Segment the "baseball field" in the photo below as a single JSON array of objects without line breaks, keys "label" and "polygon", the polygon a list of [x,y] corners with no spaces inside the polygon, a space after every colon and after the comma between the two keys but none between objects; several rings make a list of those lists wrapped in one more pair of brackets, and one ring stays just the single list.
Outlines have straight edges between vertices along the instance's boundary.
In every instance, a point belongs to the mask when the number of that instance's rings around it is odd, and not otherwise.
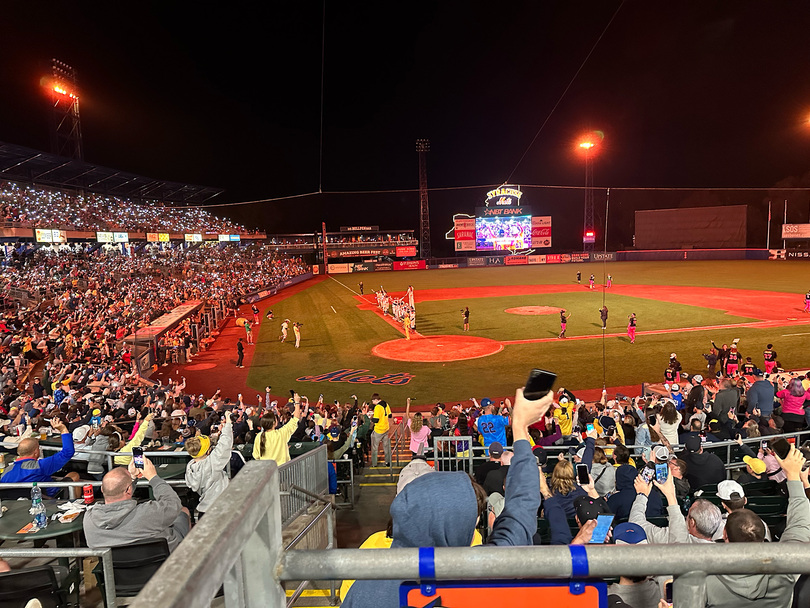
[{"label": "baseball field", "polygon": [[[246,383],[259,392],[270,383],[277,394],[292,388],[315,399],[322,392],[326,399],[344,399],[355,392],[363,400],[376,391],[398,407],[410,396],[418,404],[512,395],[524,382],[531,368],[538,367],[558,373],[558,385],[581,390],[661,381],[671,353],[676,353],[686,372],[702,373],[712,339],[719,345],[740,338],[739,350],[762,368],[762,350],[772,342],[783,367],[790,369],[810,367],[810,314],[803,312],[804,294],[810,287],[810,265],[801,261],[684,261],[680,262],[625,262],[348,274],[320,277],[307,287],[273,304],[274,320],[262,322]],[[403,295],[410,284],[414,286],[417,315],[416,331],[407,341],[402,325],[382,315],[373,292],[382,286],[394,298]],[[279,341],[281,321],[303,322],[301,348],[295,348],[292,330],[285,344]],[[637,315],[637,338],[632,345],[625,332],[630,313]],[[559,339],[561,307],[570,313],[566,339]],[[470,330],[463,332],[461,309],[470,308]],[[603,332],[598,309],[608,306],[607,328]],[[607,273],[614,277],[611,288],[603,288]],[[595,289],[588,288],[588,277],[595,274]],[[581,285],[576,282],[577,270],[582,273]],[[366,295],[358,294],[361,279]]]}]

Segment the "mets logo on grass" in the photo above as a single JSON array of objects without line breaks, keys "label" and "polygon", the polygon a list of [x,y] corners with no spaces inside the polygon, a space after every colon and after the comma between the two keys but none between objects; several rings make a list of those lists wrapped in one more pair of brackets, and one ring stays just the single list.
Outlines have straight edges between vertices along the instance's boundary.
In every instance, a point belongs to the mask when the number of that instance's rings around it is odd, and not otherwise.
[{"label": "mets logo on grass", "polygon": [[342,369],[319,375],[303,376],[296,379],[297,382],[338,382],[361,383],[367,383],[375,385],[390,385],[395,386],[408,384],[414,377],[414,375],[402,372],[386,374],[381,376],[366,374],[369,370],[365,369]]}]

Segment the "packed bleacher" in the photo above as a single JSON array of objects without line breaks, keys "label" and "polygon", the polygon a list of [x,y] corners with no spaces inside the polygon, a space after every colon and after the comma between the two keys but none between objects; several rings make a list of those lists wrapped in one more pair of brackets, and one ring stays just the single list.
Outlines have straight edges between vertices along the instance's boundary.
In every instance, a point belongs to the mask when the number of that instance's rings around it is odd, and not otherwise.
[{"label": "packed bleacher", "polygon": [[2,181],[0,185],[0,220],[12,226],[25,227],[43,227],[66,230],[89,231],[118,231],[151,232],[245,234],[250,232],[245,227],[225,218],[220,218],[203,209],[173,206],[157,201],[134,202],[128,199],[91,193],[81,194]]},{"label": "packed bleacher", "polygon": [[[94,492],[106,501],[85,514],[84,530],[89,547],[132,543],[146,538],[165,538],[168,551],[173,550],[246,462],[252,459],[282,462],[325,444],[331,460],[345,460],[354,468],[392,462],[391,439],[401,434],[414,458],[403,468],[391,508],[392,524],[364,546],[422,546],[439,542],[460,546],[478,543],[498,544],[677,543],[810,541],[810,486],[803,438],[781,438],[789,422],[793,433],[808,427],[794,406],[810,401],[810,376],[775,369],[767,379],[757,368],[749,375],[704,377],[677,372],[677,382],[646,386],[645,394],[586,402],[565,388],[538,401],[526,401],[519,391],[513,402],[484,399],[412,413],[409,405],[399,426],[383,396],[351,397],[331,403],[321,397],[315,404],[295,393],[285,404],[271,399],[269,389],[255,396],[189,395],[183,382],[145,387],[129,367],[126,353],[112,350],[113,358],[56,364],[54,373],[25,391],[15,386],[11,368],[4,366],[6,415],[0,425],[8,455],[2,483],[63,478],[108,481]],[[798,576],[760,575],[755,586],[729,586],[734,577],[709,576],[707,586],[711,605],[724,606],[773,598],[787,606]],[[614,606],[657,606],[664,594],[665,577],[624,577],[610,583]],[[181,452],[185,488],[171,488],[162,480],[160,467],[146,457],[143,470],[134,468],[128,455],[114,456],[111,469],[106,453],[128,453],[139,446],[148,451]],[[142,497],[130,519],[116,520],[117,504],[131,500],[131,477],[146,477],[163,517],[151,520]],[[381,600],[391,589],[374,580],[344,586],[344,606],[365,606]],[[51,467],[24,465],[38,455],[41,433],[62,448]],[[432,516],[435,527],[427,534],[413,532],[420,527],[407,515],[411,504],[419,504],[419,517]],[[464,466],[473,453],[472,479]],[[667,370],[678,366],[674,356]]]}]

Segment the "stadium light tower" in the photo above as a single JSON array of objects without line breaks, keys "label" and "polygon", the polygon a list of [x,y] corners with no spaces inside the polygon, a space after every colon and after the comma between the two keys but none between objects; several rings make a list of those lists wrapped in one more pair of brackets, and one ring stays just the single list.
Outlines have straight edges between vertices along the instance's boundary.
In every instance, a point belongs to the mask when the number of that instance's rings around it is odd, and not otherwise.
[{"label": "stadium light tower", "polygon": [[57,155],[76,159],[83,160],[83,148],[79,107],[79,102],[76,72],[72,67],[56,59],[52,59],[52,78],[46,82],[52,101],[52,111],[51,115],[52,127],[52,152]]},{"label": "stadium light tower", "polygon": [[593,184],[593,159],[598,137],[596,133],[590,133],[578,143],[578,146],[583,153],[585,158],[585,191],[584,214],[583,237],[583,251],[590,251],[594,250],[595,236],[594,203]]},{"label": "stadium light tower", "polygon": [[420,219],[420,254],[423,259],[428,260],[431,254],[429,213],[426,165],[426,154],[430,149],[430,142],[426,139],[416,139],[416,150],[418,154],[419,174]]}]

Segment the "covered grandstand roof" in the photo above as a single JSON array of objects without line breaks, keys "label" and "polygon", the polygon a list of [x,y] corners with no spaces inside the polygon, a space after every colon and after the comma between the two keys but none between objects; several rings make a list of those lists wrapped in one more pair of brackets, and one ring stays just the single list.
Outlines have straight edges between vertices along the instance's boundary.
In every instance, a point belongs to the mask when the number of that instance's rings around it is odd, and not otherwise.
[{"label": "covered grandstand roof", "polygon": [[163,201],[202,204],[223,193],[224,189],[154,179],[89,163],[84,161],[54,155],[16,145],[0,142],[0,179],[63,188],[87,190],[99,194],[137,199],[149,199]]}]

